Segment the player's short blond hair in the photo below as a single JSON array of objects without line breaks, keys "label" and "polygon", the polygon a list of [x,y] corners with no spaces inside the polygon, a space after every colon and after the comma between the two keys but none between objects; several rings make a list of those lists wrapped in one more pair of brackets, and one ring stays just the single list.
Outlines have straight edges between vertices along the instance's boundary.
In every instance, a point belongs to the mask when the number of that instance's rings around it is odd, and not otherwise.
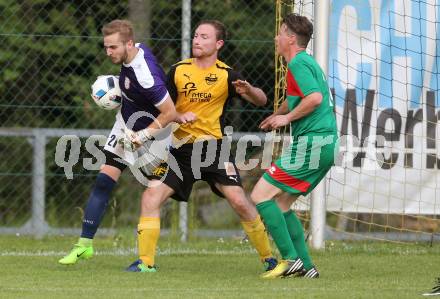
[{"label": "player's short blond hair", "polygon": [[121,40],[124,44],[130,40],[134,40],[134,35],[133,26],[131,22],[127,20],[123,20],[117,19],[106,24],[102,27],[101,31],[104,37],[115,33],[119,33],[120,35]]}]

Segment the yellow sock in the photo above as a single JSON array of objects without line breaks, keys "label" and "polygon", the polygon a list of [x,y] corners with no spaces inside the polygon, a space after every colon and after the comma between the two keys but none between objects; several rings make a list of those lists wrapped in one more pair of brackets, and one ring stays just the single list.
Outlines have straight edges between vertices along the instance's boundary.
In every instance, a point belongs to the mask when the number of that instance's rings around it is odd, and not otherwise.
[{"label": "yellow sock", "polygon": [[154,262],[156,247],[159,238],[160,232],[160,218],[156,217],[140,217],[138,228],[138,252],[141,259],[145,265],[153,266]]},{"label": "yellow sock", "polygon": [[259,215],[258,215],[256,219],[252,221],[241,222],[242,225],[250,241],[254,247],[257,251],[262,261],[267,258],[272,257],[272,251],[268,237],[268,236],[265,230],[265,227]]}]

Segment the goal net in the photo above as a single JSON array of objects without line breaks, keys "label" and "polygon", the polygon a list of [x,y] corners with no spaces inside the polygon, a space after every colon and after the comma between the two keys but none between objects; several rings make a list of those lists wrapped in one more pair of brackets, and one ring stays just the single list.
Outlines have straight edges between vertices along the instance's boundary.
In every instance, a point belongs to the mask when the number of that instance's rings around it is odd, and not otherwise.
[{"label": "goal net", "polygon": [[[332,239],[374,239],[394,241],[435,241],[439,223],[436,215],[440,212],[440,184],[438,172],[440,165],[438,150],[440,146],[437,136],[438,126],[439,54],[438,56],[440,7],[437,1],[401,0],[342,1],[331,2],[329,36],[329,58],[328,81],[335,99],[338,127],[341,139],[341,152],[337,162],[327,177],[327,218],[326,237]],[[293,10],[313,18],[311,1],[296,1]],[[301,199],[296,205],[295,209],[309,211],[309,199]],[[285,1],[279,4],[285,8],[292,3]]]}]

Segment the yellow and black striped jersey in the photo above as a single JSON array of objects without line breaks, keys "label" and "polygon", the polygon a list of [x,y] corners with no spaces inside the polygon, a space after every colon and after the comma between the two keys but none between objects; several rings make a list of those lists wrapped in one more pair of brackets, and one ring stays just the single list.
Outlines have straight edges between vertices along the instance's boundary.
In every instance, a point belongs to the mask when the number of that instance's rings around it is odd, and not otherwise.
[{"label": "yellow and black striped jersey", "polygon": [[205,68],[200,68],[194,63],[193,57],[179,62],[173,65],[168,75],[167,86],[169,92],[176,105],[176,109],[179,113],[183,113],[191,111],[197,115],[197,119],[194,123],[182,124],[174,133],[176,138],[181,139],[190,136],[189,142],[194,142],[195,139],[204,136],[210,138],[221,139],[223,135],[224,119],[225,108],[228,102],[232,97],[239,96],[236,92],[231,82],[240,78],[239,74],[231,69],[228,65],[218,60],[211,67]]}]

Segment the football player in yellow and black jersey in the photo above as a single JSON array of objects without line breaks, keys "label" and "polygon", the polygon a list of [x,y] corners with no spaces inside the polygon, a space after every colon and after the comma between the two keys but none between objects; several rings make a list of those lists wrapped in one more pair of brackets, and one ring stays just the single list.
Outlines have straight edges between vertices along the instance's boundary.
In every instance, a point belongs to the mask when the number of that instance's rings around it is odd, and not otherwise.
[{"label": "football player in yellow and black jersey", "polygon": [[[154,263],[155,248],[159,237],[160,227],[160,207],[170,197],[180,201],[188,201],[194,182],[198,180],[203,180],[207,182],[215,193],[226,198],[241,219],[243,227],[251,242],[256,249],[267,270],[273,269],[277,263],[273,256],[265,228],[253,204],[247,199],[241,184],[241,180],[232,155],[227,151],[227,157],[220,157],[224,125],[223,120],[227,102],[238,96],[258,106],[265,105],[267,101],[266,96],[262,90],[253,86],[243,79],[226,64],[218,60],[218,53],[224,44],[225,36],[225,29],[223,24],[215,20],[208,20],[200,22],[196,29],[192,42],[192,51],[193,57],[173,65],[168,75],[167,89],[175,103],[178,114],[177,121],[181,126],[174,132],[174,136],[182,145],[171,149],[170,154],[176,159],[181,175],[177,174],[170,166],[167,175],[161,178],[162,183],[146,190],[143,195],[142,206],[142,215],[149,215],[141,220],[138,232],[145,241],[141,244],[149,244],[144,249],[140,248],[140,259],[148,266],[152,267]],[[213,141],[215,146],[208,150],[208,142],[211,146]],[[195,165],[194,161],[203,162]],[[209,160],[213,163],[204,163]]]}]

